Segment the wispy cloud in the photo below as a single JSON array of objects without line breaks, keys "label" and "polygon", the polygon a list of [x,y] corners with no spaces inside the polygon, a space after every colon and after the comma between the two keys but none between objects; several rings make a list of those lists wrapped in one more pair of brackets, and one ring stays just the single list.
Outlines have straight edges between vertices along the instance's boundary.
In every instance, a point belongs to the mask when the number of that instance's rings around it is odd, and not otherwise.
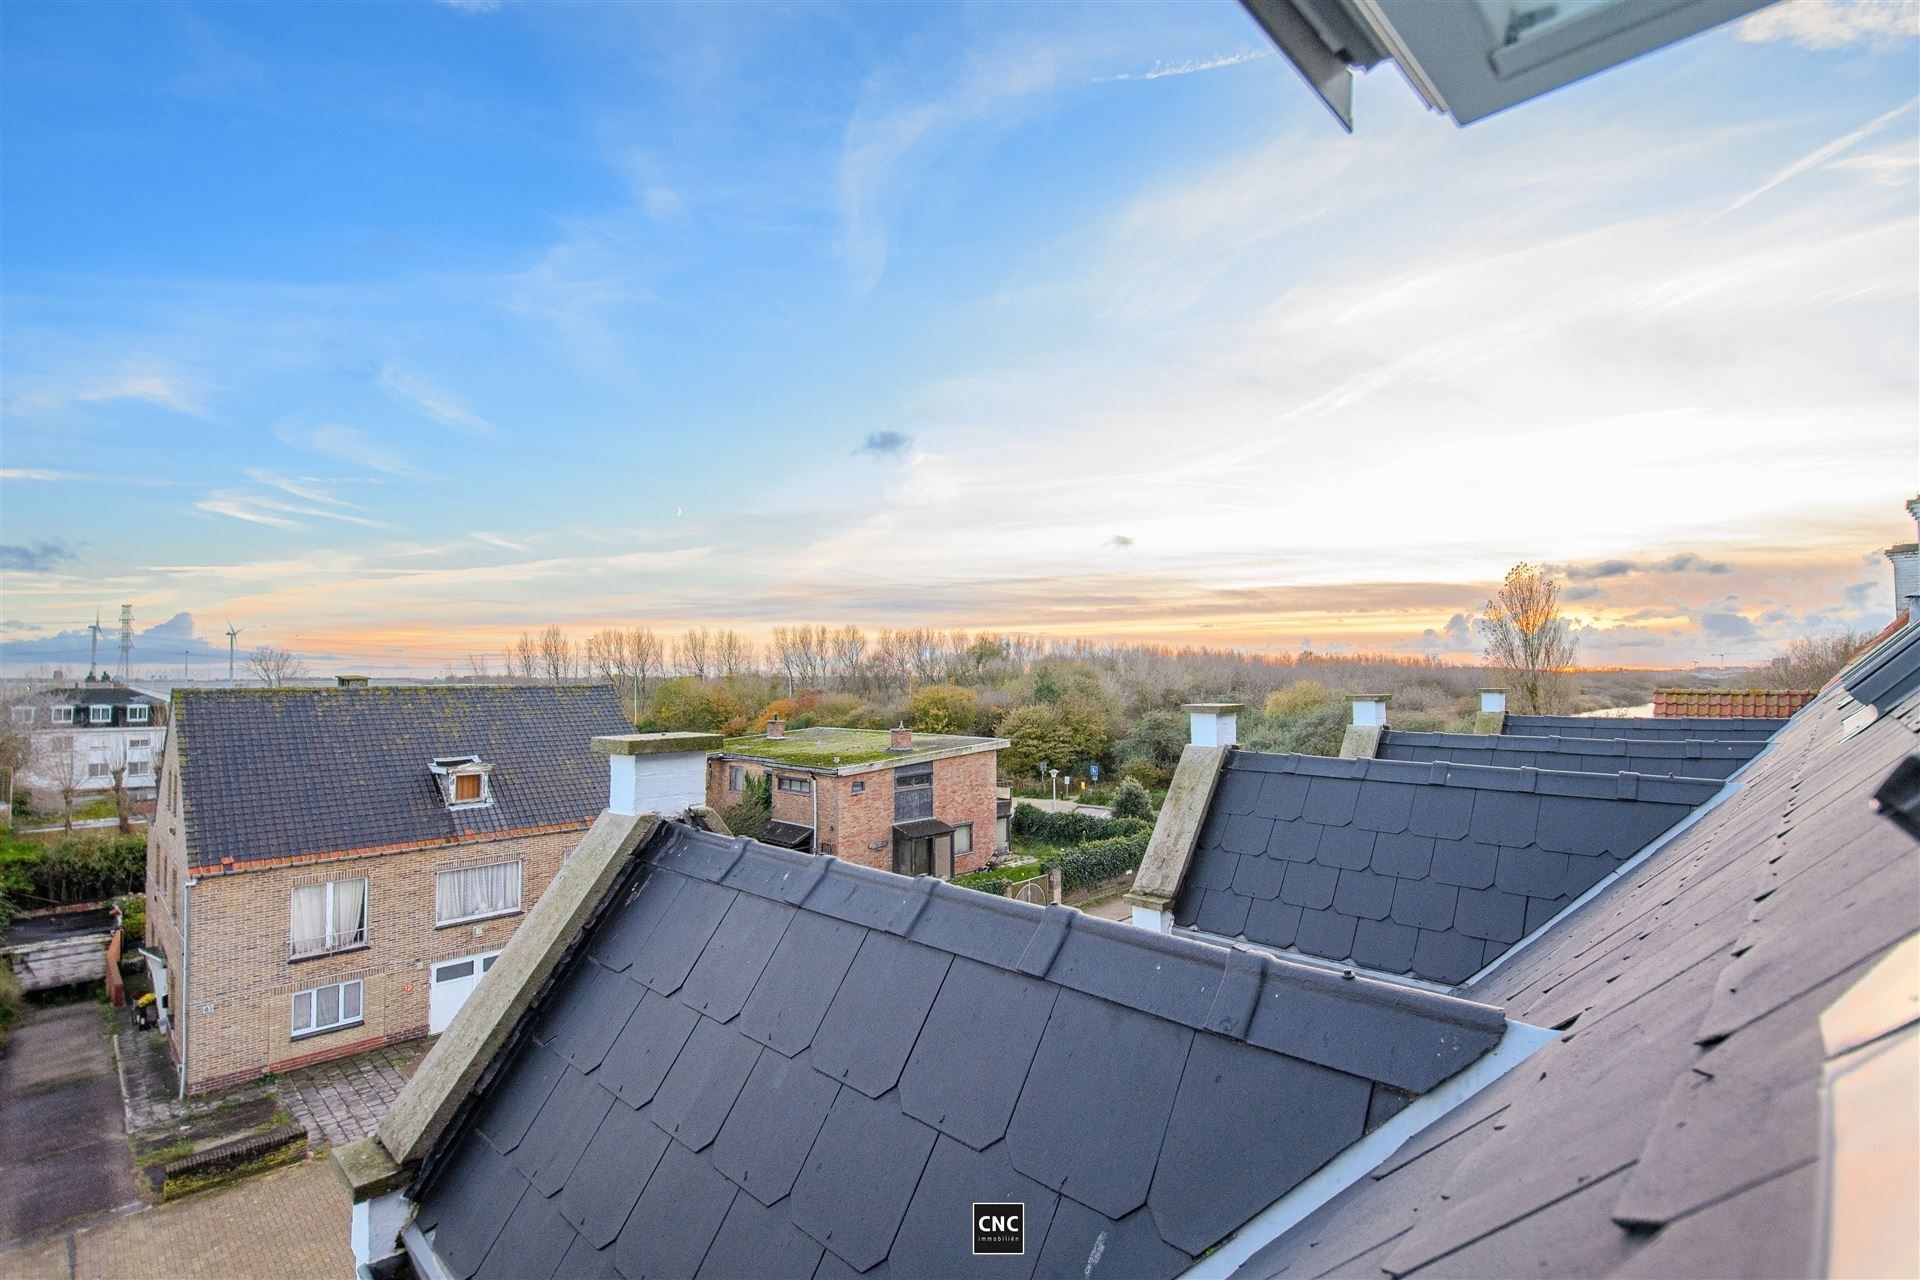
[{"label": "wispy cloud", "polygon": [[377,380],[380,387],[395,401],[411,408],[431,420],[453,429],[470,434],[483,434],[493,430],[493,424],[473,411],[456,395],[426,378],[388,365],[382,369]]},{"label": "wispy cloud", "polygon": [[21,413],[38,413],[74,405],[104,404],[121,401],[145,402],[200,419],[207,416],[202,391],[188,375],[161,361],[131,358],[110,371],[87,371],[30,378],[22,389],[8,397],[9,408]]},{"label": "wispy cloud", "polygon": [[29,573],[46,573],[61,570],[77,558],[76,550],[69,544],[56,540],[42,540],[29,544],[0,544],[0,570]]},{"label": "wispy cloud", "polygon": [[[366,528],[391,528],[386,522],[332,506],[290,502],[276,496],[243,489],[221,489],[195,503],[196,508],[208,513],[278,528],[291,529],[304,528],[308,520],[317,519],[338,522]],[[337,499],[321,494],[317,500],[322,503],[336,503]],[[286,489],[291,494],[297,490]]]},{"label": "wispy cloud", "polygon": [[1778,170],[1760,185],[1735,199],[1723,212],[1730,213],[1741,208],[1770,191],[1835,159],[1901,117],[1913,111],[1920,98],[1916,98],[1875,118],[1864,125],[1814,149]]},{"label": "wispy cloud", "polygon": [[331,424],[307,430],[303,429],[283,428],[276,434],[285,443],[389,475],[413,479],[432,479],[431,474],[415,466],[399,453],[373,440],[356,428]]},{"label": "wispy cloud", "polygon": [[1748,43],[1790,42],[1812,50],[1832,50],[1858,45],[1889,48],[1920,36],[1920,0],[1786,0],[1763,9],[1742,21],[1736,29],[1737,38]]},{"label": "wispy cloud", "polygon": [[1190,59],[1157,63],[1147,71],[1120,73],[1095,78],[1095,83],[1104,83],[1130,81],[1148,81],[1188,75],[1235,66],[1269,57],[1273,50],[1249,46],[1228,54],[1202,59]]},{"label": "wispy cloud", "polygon": [[525,552],[530,549],[524,543],[516,542],[496,534],[479,531],[469,531],[468,536],[474,540],[490,547],[517,552]]},{"label": "wispy cloud", "polygon": [[857,455],[866,455],[882,459],[897,458],[905,454],[912,444],[912,437],[896,430],[884,430],[870,434],[852,451]]}]

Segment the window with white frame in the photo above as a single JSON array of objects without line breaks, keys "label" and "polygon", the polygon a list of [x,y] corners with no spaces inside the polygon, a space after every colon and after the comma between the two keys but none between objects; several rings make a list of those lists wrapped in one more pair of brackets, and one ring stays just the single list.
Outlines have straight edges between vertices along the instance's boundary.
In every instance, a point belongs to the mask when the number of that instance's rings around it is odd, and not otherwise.
[{"label": "window with white frame", "polygon": [[150,722],[150,714],[151,708],[145,704],[130,704],[127,708],[127,723],[132,724],[145,724]]},{"label": "window with white frame", "polygon": [[296,1038],[357,1024],[363,1020],[363,982],[357,979],[294,993],[292,1000],[291,1035]]},{"label": "window with white frame", "polygon": [[69,705],[59,705],[51,708],[54,724],[69,725],[74,724],[76,707]]},{"label": "window with white frame", "polygon": [[302,958],[367,945],[369,881],[365,878],[296,886],[292,892],[289,954],[293,958]]},{"label": "window with white frame", "polygon": [[92,748],[89,753],[89,758],[87,768],[87,775],[90,779],[107,778],[111,772],[105,748]]},{"label": "window with white frame", "polygon": [[744,789],[745,777],[744,766],[728,766],[728,791],[734,793],[740,792]]},{"label": "window with white frame", "polygon": [[971,853],[973,849],[973,828],[971,823],[956,825],[953,832],[953,853],[956,858]]},{"label": "window with white frame", "polygon": [[797,794],[812,794],[812,783],[810,779],[802,777],[781,777],[776,780],[779,791]]},{"label": "window with white frame", "polygon": [[94,705],[89,708],[89,723],[97,725],[104,724],[112,724],[112,707],[108,705]]},{"label": "window with white frame", "polygon": [[436,925],[446,925],[516,912],[521,909],[522,891],[522,862],[515,861],[446,870],[436,873]]},{"label": "window with white frame", "polygon": [[31,725],[35,718],[35,708],[31,706],[16,706],[10,709],[11,722],[16,725]]}]

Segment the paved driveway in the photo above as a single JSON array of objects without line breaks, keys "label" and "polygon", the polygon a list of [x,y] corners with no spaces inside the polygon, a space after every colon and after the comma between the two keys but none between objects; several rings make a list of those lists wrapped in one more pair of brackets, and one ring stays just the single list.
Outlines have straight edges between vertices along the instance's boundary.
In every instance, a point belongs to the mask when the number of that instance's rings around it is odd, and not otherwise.
[{"label": "paved driveway", "polygon": [[350,1204],[343,1184],[324,1159],[313,1159],[154,1208],[58,1235],[0,1257],[0,1277],[19,1280],[351,1280],[355,1266],[350,1247]]},{"label": "paved driveway", "polygon": [[9,1047],[0,1060],[0,1222],[0,1244],[48,1229],[75,1218],[125,1205],[138,1199],[124,1132],[121,1093],[103,1008],[91,1002],[35,1011],[15,1028]]}]

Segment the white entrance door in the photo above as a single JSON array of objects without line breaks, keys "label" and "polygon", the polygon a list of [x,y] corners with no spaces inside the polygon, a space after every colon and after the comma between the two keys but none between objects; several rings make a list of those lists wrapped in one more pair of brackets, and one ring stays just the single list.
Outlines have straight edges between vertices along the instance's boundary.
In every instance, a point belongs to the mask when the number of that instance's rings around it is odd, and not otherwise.
[{"label": "white entrance door", "polygon": [[439,963],[432,966],[430,997],[429,1032],[436,1035],[445,1029],[479,983],[482,976],[491,969],[500,952],[492,952]]}]

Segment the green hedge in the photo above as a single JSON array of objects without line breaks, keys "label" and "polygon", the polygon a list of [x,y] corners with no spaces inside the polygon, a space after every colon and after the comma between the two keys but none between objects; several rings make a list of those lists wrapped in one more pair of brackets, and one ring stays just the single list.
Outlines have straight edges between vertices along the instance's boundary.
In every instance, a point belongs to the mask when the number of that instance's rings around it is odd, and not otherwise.
[{"label": "green hedge", "polygon": [[8,838],[0,848],[0,892],[10,898],[15,911],[103,900],[144,891],[147,840],[144,834],[100,836],[64,835],[46,844]]},{"label": "green hedge", "polygon": [[1070,812],[1058,813],[1046,811],[1032,805],[1014,804],[1011,817],[1011,833],[1018,837],[1063,846],[1084,844],[1093,841],[1151,831],[1152,822],[1138,818],[1106,818]]},{"label": "green hedge", "polygon": [[[955,877],[952,883],[1005,897],[1010,885],[1024,882],[1057,866],[1061,872],[1063,892],[1078,892],[1137,869],[1150,840],[1151,832],[1150,828],[1073,846],[1042,858],[1039,862],[1002,867]],[[1132,827],[1146,826],[1141,823],[1128,823]]]}]

